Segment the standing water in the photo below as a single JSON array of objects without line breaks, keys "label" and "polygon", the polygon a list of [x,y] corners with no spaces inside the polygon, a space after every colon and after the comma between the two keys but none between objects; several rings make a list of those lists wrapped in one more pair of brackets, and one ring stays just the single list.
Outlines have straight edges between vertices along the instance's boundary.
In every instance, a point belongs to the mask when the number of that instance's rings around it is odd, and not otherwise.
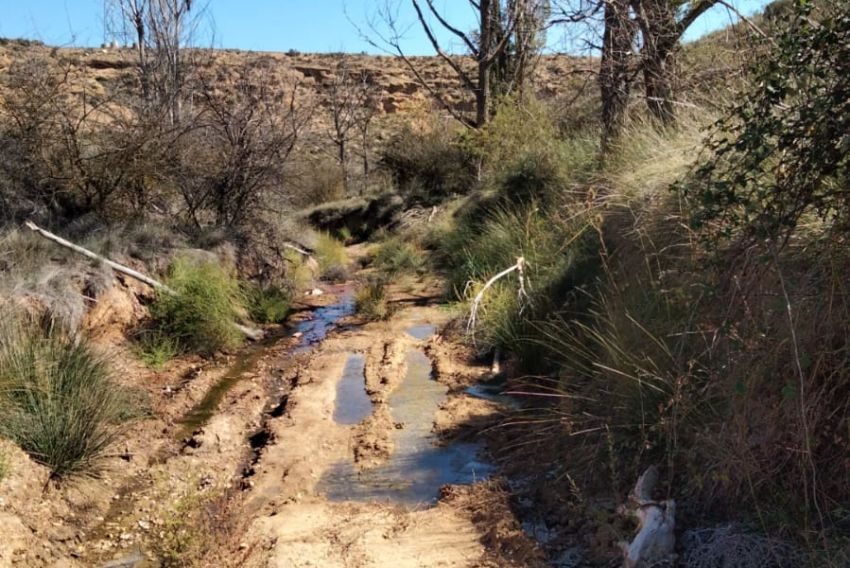
[{"label": "standing water", "polygon": [[364,373],[365,359],[362,354],[353,354],[348,357],[342,376],[337,387],[335,411],[333,417],[336,423],[349,425],[357,424],[370,415],[372,411],[372,402],[365,389],[365,377]]},{"label": "standing water", "polygon": [[435,502],[444,484],[467,484],[486,477],[491,473],[492,467],[475,459],[481,448],[479,444],[457,443],[441,446],[432,429],[435,412],[447,396],[448,388],[433,379],[430,359],[421,351],[413,348],[407,355],[407,375],[397,389],[390,396],[388,402],[394,421],[402,426],[394,432],[394,451],[387,462],[376,468],[358,471],[351,461],[338,462],[326,472],[319,484],[319,490],[333,501],[389,501],[412,505]]}]

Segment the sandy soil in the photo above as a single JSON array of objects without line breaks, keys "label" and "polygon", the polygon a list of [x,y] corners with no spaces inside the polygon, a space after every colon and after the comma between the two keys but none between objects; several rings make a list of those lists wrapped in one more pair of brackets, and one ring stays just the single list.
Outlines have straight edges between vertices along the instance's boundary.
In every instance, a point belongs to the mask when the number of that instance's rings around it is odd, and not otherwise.
[{"label": "sandy soil", "polygon": [[[362,323],[352,318],[309,353],[293,356],[289,351],[294,339],[282,340],[266,351],[225,396],[214,416],[204,425],[188,432],[179,419],[203,398],[233,363],[234,355],[213,360],[184,359],[160,373],[144,370],[121,346],[113,346],[133,384],[143,384],[152,402],[154,417],[135,423],[104,478],[57,486],[47,483],[48,472],[7,443],[1,448],[11,471],[0,484],[0,566],[143,566],[150,565],[154,544],[172,529],[176,512],[192,497],[205,503],[205,524],[190,529],[206,534],[194,565],[303,567],[532,566],[534,546],[518,527],[505,498],[485,482],[465,490],[446,488],[444,499],[430,509],[410,509],[390,504],[330,502],[316,490],[323,472],[339,460],[350,460],[364,470],[381,464],[393,453],[392,433],[395,428],[386,400],[405,375],[407,350],[415,345],[429,354],[436,378],[451,389],[445,404],[434,412],[434,431],[447,438],[472,433],[496,419],[498,406],[463,394],[463,388],[487,375],[487,367],[470,364],[470,353],[438,334],[420,341],[406,332],[414,323],[444,327],[452,314],[431,303],[438,285],[422,282],[394,293],[399,309],[388,322]],[[356,353],[364,355],[366,388],[375,408],[372,415],[357,425],[345,426],[333,419],[337,386],[349,355]],[[325,306],[334,300],[327,294],[309,301]],[[484,515],[481,503],[492,503]]]}]

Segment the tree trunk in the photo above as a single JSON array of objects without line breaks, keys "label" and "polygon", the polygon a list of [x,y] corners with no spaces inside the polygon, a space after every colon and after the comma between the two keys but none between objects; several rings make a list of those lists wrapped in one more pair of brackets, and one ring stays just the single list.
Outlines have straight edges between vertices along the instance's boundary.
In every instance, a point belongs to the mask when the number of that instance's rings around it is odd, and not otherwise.
[{"label": "tree trunk", "polygon": [[491,0],[480,0],[479,6],[481,23],[480,28],[480,40],[478,60],[478,81],[476,93],[476,126],[480,128],[489,121],[490,109],[490,73],[493,62],[491,58],[492,40],[492,33],[493,29],[491,24],[492,10]]},{"label": "tree trunk", "polygon": [[629,16],[629,0],[611,0],[605,3],[603,47],[598,81],[602,102],[602,148],[605,153],[619,136],[625,123],[626,113],[630,92],[629,61],[634,43],[635,28]]},{"label": "tree trunk", "polygon": [[635,0],[633,4],[643,37],[643,46],[641,50],[645,95],[649,111],[662,125],[669,125],[675,122],[674,95],[673,81],[674,67],[673,57],[681,32],[676,20],[676,12],[670,0]]}]

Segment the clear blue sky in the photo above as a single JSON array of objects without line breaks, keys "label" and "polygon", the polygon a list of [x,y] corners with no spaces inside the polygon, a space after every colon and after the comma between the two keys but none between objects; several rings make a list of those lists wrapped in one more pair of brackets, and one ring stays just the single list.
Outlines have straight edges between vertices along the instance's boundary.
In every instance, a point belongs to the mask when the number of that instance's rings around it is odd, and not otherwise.
[{"label": "clear blue sky", "polygon": [[[385,0],[208,0],[215,27],[215,45],[219,47],[269,51],[285,51],[291,48],[306,52],[344,51],[377,51],[361,38],[351,20],[367,30],[369,14]],[[97,46],[104,42],[104,0],[0,0],[0,37],[39,39],[51,45]],[[730,23],[730,16],[725,9],[718,7],[699,21],[689,32],[687,39],[691,39]],[[467,22],[466,28],[470,27],[475,18],[465,0],[437,0],[437,5],[442,5],[452,21]],[[419,29],[412,27],[406,37],[405,50],[412,54],[431,54],[430,45]],[[748,15],[760,10],[770,0],[733,0],[733,4]],[[402,22],[413,23],[414,16],[407,0],[402,0],[404,7],[399,15]],[[556,38],[550,36],[552,45],[557,46]]]}]

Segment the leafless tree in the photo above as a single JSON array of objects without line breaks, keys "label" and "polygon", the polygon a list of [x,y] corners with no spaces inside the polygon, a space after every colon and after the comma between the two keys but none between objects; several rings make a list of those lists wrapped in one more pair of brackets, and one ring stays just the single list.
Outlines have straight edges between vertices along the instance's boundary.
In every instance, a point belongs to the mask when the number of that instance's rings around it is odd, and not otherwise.
[{"label": "leafless tree", "polygon": [[370,154],[371,142],[371,128],[374,120],[380,111],[381,100],[383,93],[382,88],[373,82],[371,74],[363,71],[359,76],[360,82],[361,102],[355,110],[355,126],[359,134],[361,145],[360,149],[361,153],[363,180],[361,194],[368,190],[371,172]]},{"label": "leafless tree", "polygon": [[113,33],[132,40],[136,46],[142,94],[145,100],[152,105],[161,105],[168,109],[168,117],[171,124],[179,123],[184,95],[187,61],[185,55],[186,48],[191,47],[198,31],[205,9],[191,0],[110,0],[110,14],[106,17],[114,28]]},{"label": "leafless tree", "polygon": [[16,193],[22,201],[29,201],[33,207],[59,217],[72,216],[94,211],[105,217],[127,213],[128,204],[137,212],[145,206],[150,195],[148,188],[151,166],[161,148],[159,141],[160,131],[141,121],[124,105],[124,94],[118,86],[96,97],[71,87],[82,82],[72,75],[76,68],[69,63],[57,65],[51,60],[34,60],[13,64],[6,79],[9,89],[1,115],[4,177],[17,184]]},{"label": "leafless tree", "polygon": [[664,124],[672,124],[675,120],[674,95],[675,63],[674,58],[682,36],[699,17],[718,2],[718,0],[631,0],[631,4],[641,31],[641,60],[647,104],[651,113]]},{"label": "leafless tree", "polygon": [[190,222],[199,227],[211,224],[224,227],[240,227],[251,221],[272,195],[283,183],[282,171],[311,115],[312,109],[297,105],[297,85],[285,90],[274,88],[267,80],[267,68],[243,68],[235,88],[207,83],[203,89],[201,109],[191,130],[186,135],[181,143],[182,152],[174,172],[174,180],[185,203],[185,215]]},{"label": "leafless tree", "polygon": [[632,84],[638,75],[642,75],[645,98],[649,111],[662,124],[669,125],[675,121],[675,56],[683,34],[696,20],[715,4],[724,4],[719,0],[555,0],[552,22],[581,28],[583,39],[592,51],[601,53],[599,75],[599,85],[602,104],[603,147],[607,147],[618,135],[624,122]]},{"label": "leafless tree", "polygon": [[377,111],[377,101],[380,96],[380,89],[374,84],[371,73],[364,69],[355,69],[348,57],[342,56],[336,65],[327,88],[328,106],[330,117],[329,137],[336,150],[336,158],[343,176],[343,185],[346,192],[349,190],[350,182],[349,160],[350,156],[349,143],[355,134],[359,134],[360,141],[362,145],[363,170],[364,178],[368,178],[369,168],[368,152],[370,127]]},{"label": "leafless tree", "polygon": [[[381,25],[371,25],[376,39],[370,39],[375,47],[386,48],[404,61],[419,82],[453,117],[467,125],[477,127],[485,125],[491,117],[493,94],[507,92],[505,85],[516,85],[526,78],[516,75],[516,71],[526,71],[529,53],[538,44],[528,39],[538,37],[537,31],[532,31],[533,26],[538,25],[546,3],[540,0],[466,0],[477,15],[477,26],[473,33],[463,30],[459,24],[450,22],[431,0],[410,0],[420,26],[436,53],[456,74],[462,88],[474,97],[475,117],[469,117],[447,102],[444,96],[424,76],[419,68],[404,52],[402,45],[404,30],[398,18],[400,4],[393,0],[387,0],[377,14]],[[474,63],[474,69],[464,67],[464,58],[449,53],[439,42],[436,25],[458,39]],[[510,78],[496,72],[501,69],[515,71]]]}]

